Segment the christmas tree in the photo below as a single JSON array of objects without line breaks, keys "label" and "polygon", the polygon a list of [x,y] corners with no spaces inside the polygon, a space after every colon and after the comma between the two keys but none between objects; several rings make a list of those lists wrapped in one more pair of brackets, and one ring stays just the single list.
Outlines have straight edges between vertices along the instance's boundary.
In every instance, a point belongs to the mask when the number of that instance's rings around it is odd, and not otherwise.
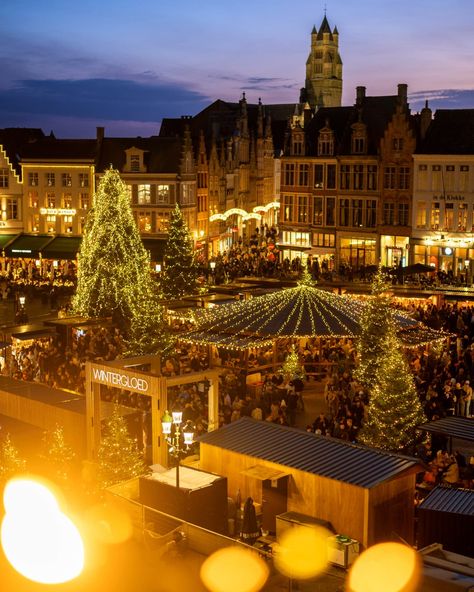
[{"label": "christmas tree", "polygon": [[26,462],[20,458],[18,450],[11,441],[9,433],[7,434],[0,445],[0,484],[4,484],[11,478],[25,470],[26,466]]},{"label": "christmas tree", "polygon": [[372,287],[373,296],[362,317],[362,334],[358,344],[360,362],[356,374],[357,379],[368,388],[369,398],[367,416],[358,438],[360,442],[372,447],[397,452],[407,451],[415,441],[415,427],[423,422],[424,417],[412,375],[396,332],[396,325],[390,299],[386,294],[386,287],[380,268]]},{"label": "christmas tree", "polygon": [[295,348],[294,344],[292,344],[291,349],[286,358],[280,370],[280,372],[283,376],[289,380],[292,380],[298,378],[303,380],[306,376],[304,368],[300,362],[298,354]]},{"label": "christmas tree", "polygon": [[43,439],[43,454],[41,455],[46,464],[45,469],[53,479],[56,479],[63,483],[70,481],[73,473],[73,463],[75,454],[70,446],[66,442],[64,436],[64,431],[63,427],[57,424],[54,430],[49,432],[45,432]]},{"label": "christmas tree", "polygon": [[144,461],[143,455],[139,450],[136,441],[130,437],[125,420],[120,414],[118,406],[115,406],[111,417],[106,424],[106,432],[101,442],[98,452],[98,458],[99,466],[98,471],[100,483],[104,488],[114,484],[147,473],[147,467]]},{"label": "christmas tree", "polygon": [[118,172],[112,168],[106,171],[99,184],[92,208],[88,216],[81,247],[78,257],[78,285],[73,301],[74,313],[89,317],[102,317],[112,316],[124,335],[129,354],[140,354],[157,353],[167,341],[162,307],[158,304],[158,297],[151,275],[149,255],[145,249],[132,214],[129,193]]},{"label": "christmas tree", "polygon": [[199,271],[195,256],[193,242],[178,204],[177,203],[175,209],[171,216],[167,242],[164,254],[164,268],[161,275],[161,288],[164,297],[168,299],[178,299],[185,295],[194,294],[198,292],[198,286],[197,279],[199,275]]},{"label": "christmas tree", "polygon": [[382,358],[386,352],[385,340],[393,324],[393,312],[391,306],[391,299],[387,291],[389,289],[380,266],[371,287],[372,295],[362,313],[360,320],[362,331],[357,343],[358,363],[355,373],[356,380],[366,388],[370,390],[376,382],[376,372]]}]

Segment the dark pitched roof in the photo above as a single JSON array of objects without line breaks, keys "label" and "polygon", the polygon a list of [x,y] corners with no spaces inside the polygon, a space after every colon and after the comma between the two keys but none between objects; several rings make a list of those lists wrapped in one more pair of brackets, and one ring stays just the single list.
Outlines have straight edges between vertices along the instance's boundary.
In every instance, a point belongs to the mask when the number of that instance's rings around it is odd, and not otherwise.
[{"label": "dark pitched roof", "polygon": [[[237,122],[241,114],[241,104],[237,102],[229,102],[218,99],[193,117],[185,117],[174,119],[167,118],[163,119],[160,130],[160,137],[183,136],[186,125],[189,126],[195,145],[197,145],[200,132],[204,132],[207,150],[209,151],[213,137],[218,139],[231,137],[235,133]],[[295,103],[290,104],[278,104],[262,105],[263,117],[270,116],[274,146],[277,152],[283,148],[285,131],[288,119],[294,113]],[[247,103],[248,126],[250,131],[257,130],[258,104]]]},{"label": "dark pitched roof", "polygon": [[338,154],[343,150],[343,141],[346,135],[346,131],[355,120],[356,116],[354,107],[350,106],[346,107],[325,107],[318,109],[315,115],[305,129],[306,133],[306,137],[307,155],[317,155],[318,132],[328,124],[330,129],[335,133],[335,153]]},{"label": "dark pitched roof", "polygon": [[417,427],[420,430],[425,431],[474,442],[474,418],[469,418],[457,416],[450,416],[423,424]]},{"label": "dark pitched roof", "polygon": [[394,477],[408,469],[415,468],[419,462],[415,459],[348,443],[335,439],[267,422],[244,417],[221,428],[201,436],[198,440],[203,443],[318,475],[364,488],[371,488]]},{"label": "dark pitched roof", "polygon": [[144,151],[144,164],[146,165],[148,173],[178,173],[181,159],[181,140],[175,137],[165,138],[155,136],[147,138],[105,138],[102,140],[97,167],[98,172],[102,172],[108,168],[111,164],[120,171],[122,171],[126,162],[126,150],[134,147]]},{"label": "dark pitched roof", "polygon": [[58,139],[48,136],[36,142],[25,145],[21,151],[21,160],[61,160],[70,161],[74,160],[95,161],[97,150],[97,141],[94,139]]},{"label": "dark pitched roof", "polygon": [[465,489],[454,488],[442,485],[433,489],[427,497],[422,502],[419,507],[419,510],[426,510],[473,516],[474,514],[474,491]]},{"label": "dark pitched roof", "polygon": [[6,152],[7,156],[12,164],[17,174],[21,175],[21,168],[19,162],[23,148],[28,146],[30,144],[44,138],[44,134],[42,130],[38,128],[5,128],[0,130],[0,144]]},{"label": "dark pitched roof", "polygon": [[332,35],[331,31],[326,15],[325,15],[319,29],[317,37],[318,41],[323,39],[323,34],[325,33],[329,33],[331,41],[332,39]]},{"label": "dark pitched roof", "polygon": [[474,154],[474,109],[455,109],[451,110],[443,109],[438,109],[428,129],[425,137],[417,149],[416,153],[421,154]]}]

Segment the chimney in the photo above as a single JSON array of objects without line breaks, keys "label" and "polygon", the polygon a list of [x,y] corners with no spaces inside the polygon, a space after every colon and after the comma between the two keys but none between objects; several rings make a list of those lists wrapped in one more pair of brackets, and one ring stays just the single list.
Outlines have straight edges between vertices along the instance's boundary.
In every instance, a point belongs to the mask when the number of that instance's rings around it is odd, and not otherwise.
[{"label": "chimney", "polygon": [[425,107],[421,110],[420,117],[420,133],[421,139],[424,139],[429,126],[432,120],[432,111],[428,105],[428,99],[425,102]]},{"label": "chimney", "polygon": [[398,84],[398,97],[400,104],[405,105],[407,104],[407,88],[408,88],[407,84]]},{"label": "chimney", "polygon": [[366,95],[366,87],[364,86],[357,86],[356,89],[356,106],[362,106],[364,100]]},{"label": "chimney", "polygon": [[101,126],[97,126],[99,127],[96,127],[96,137],[97,141],[101,142],[104,138],[105,130],[105,128]]}]

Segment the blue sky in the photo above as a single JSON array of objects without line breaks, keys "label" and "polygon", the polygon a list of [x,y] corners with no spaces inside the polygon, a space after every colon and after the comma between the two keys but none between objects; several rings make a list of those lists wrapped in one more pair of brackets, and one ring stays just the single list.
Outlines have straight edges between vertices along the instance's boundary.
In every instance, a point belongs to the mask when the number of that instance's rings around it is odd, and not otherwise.
[{"label": "blue sky", "polygon": [[[94,137],[97,124],[105,126],[107,135],[149,135],[157,132],[162,118],[195,113],[217,98],[237,101],[245,89],[249,102],[256,102],[260,96],[264,103],[295,102],[303,85],[312,25],[319,27],[324,14],[324,3],[307,0],[241,0],[234,2],[223,0],[138,0],[94,0],[2,0],[2,18],[0,24],[0,126],[42,127],[46,133],[53,129],[58,137]],[[331,27],[337,25],[340,35],[340,50],[344,65],[343,104],[353,104],[356,85],[365,85],[370,95],[395,94],[398,82],[408,83],[411,108],[418,110],[427,96],[432,107],[474,107],[474,0],[396,0],[327,0],[327,16]]]}]

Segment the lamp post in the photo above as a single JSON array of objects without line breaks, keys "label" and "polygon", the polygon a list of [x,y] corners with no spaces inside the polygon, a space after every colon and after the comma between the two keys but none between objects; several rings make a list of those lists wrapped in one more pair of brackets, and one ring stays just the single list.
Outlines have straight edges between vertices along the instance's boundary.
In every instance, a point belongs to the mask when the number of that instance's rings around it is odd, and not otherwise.
[{"label": "lamp post", "polygon": [[215,275],[214,277],[216,265],[216,261],[210,261],[209,264],[211,272],[211,277],[212,283],[214,286],[215,282]]},{"label": "lamp post", "polygon": [[182,454],[188,451],[193,442],[194,431],[189,421],[182,426],[182,411],[173,411],[171,416],[167,409],[161,419],[162,427],[162,431],[169,449],[169,454],[176,459],[176,487],[179,488],[179,473],[180,459]]}]

